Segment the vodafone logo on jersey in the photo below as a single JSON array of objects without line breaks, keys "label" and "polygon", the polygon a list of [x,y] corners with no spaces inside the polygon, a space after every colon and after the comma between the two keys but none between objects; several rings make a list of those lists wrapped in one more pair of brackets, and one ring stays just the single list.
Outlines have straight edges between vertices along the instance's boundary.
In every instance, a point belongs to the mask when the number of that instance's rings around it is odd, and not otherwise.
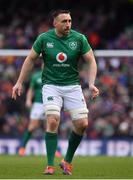
[{"label": "vodafone logo on jersey", "polygon": [[67,55],[65,53],[61,52],[56,55],[56,60],[61,63],[65,62],[67,59]]}]

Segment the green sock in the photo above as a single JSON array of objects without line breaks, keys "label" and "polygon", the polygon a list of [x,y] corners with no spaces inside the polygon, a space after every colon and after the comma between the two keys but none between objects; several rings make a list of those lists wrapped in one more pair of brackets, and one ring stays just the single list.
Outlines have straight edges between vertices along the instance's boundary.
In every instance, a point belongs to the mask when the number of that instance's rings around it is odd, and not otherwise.
[{"label": "green sock", "polygon": [[69,139],[67,152],[65,158],[63,159],[69,163],[71,163],[75,152],[82,139],[83,136],[81,136],[72,131],[72,133],[70,135]]},{"label": "green sock", "polygon": [[23,147],[25,147],[32,134],[33,133],[28,130],[26,130],[23,136],[23,137],[21,145]]},{"label": "green sock", "polygon": [[57,134],[55,133],[46,132],[45,135],[46,148],[48,161],[48,165],[50,166],[54,166],[54,160],[55,152],[57,148]]}]

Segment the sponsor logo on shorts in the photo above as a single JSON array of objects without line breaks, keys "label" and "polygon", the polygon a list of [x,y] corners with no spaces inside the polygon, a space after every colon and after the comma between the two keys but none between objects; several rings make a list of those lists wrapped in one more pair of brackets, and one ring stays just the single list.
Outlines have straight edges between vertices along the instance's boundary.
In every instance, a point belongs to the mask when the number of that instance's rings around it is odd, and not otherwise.
[{"label": "sponsor logo on shorts", "polygon": [[48,97],[47,98],[48,101],[53,101],[53,96],[50,96]]}]

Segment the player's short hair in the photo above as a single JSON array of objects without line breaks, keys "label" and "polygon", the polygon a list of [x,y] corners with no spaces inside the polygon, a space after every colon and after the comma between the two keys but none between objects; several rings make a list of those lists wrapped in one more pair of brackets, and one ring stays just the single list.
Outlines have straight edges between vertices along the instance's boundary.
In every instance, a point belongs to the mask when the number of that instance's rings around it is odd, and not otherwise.
[{"label": "player's short hair", "polygon": [[61,10],[57,10],[53,12],[52,11],[52,15],[53,19],[57,17],[58,15],[63,14],[70,14],[70,11],[68,10],[63,10],[59,9]]}]

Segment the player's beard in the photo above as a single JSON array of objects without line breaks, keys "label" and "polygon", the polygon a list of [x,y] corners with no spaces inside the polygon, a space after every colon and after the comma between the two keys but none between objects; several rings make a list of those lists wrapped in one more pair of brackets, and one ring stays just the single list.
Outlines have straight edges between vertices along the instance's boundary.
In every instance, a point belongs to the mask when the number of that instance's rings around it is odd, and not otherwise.
[{"label": "player's beard", "polygon": [[68,29],[64,29],[64,35],[68,35],[70,31],[70,29],[66,28]]},{"label": "player's beard", "polygon": [[58,32],[56,29],[56,34],[59,36],[67,36],[69,34],[70,30],[69,28],[65,28],[65,29],[58,30]]}]

